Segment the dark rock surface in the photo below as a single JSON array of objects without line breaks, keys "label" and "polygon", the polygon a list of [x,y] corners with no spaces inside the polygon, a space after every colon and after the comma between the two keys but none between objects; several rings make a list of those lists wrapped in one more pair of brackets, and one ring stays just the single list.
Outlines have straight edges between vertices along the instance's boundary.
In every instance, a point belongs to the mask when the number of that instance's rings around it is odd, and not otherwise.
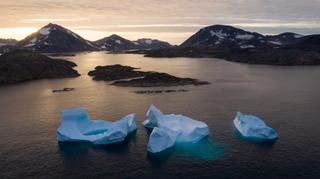
[{"label": "dark rock surface", "polygon": [[132,78],[145,76],[144,75],[149,72],[145,72],[137,71],[135,70],[139,68],[135,68],[128,66],[124,66],[117,64],[116,65],[104,66],[97,66],[95,69],[95,70],[89,72],[88,75],[93,76],[93,80],[101,81],[99,80],[106,81],[112,81],[116,80]]},{"label": "dark rock surface", "polygon": [[168,89],[164,90],[144,90],[134,91],[134,93],[141,94],[154,94],[169,93],[183,92],[187,92],[190,90],[182,89],[177,89],[179,90],[173,89]]},{"label": "dark rock surface", "polygon": [[[231,61],[252,64],[282,65],[284,66],[313,65],[320,65],[320,51],[316,51],[317,47],[315,44],[314,46],[310,46],[311,49],[314,48],[314,50],[301,49],[293,47],[277,48],[267,48],[245,49],[234,49],[232,50],[228,49],[224,50],[214,49],[185,48],[180,49],[156,50],[145,52],[145,56],[147,57],[164,58],[162,57],[171,58],[179,57],[202,58],[219,58]],[[301,48],[308,48],[305,46]]]},{"label": "dark rock surface", "polygon": [[200,81],[196,79],[188,78],[181,78],[170,75],[165,73],[137,71],[138,68],[116,64],[117,65],[103,66],[97,66],[94,70],[89,72],[88,75],[92,76],[94,80],[101,81],[99,80],[108,81],[114,81],[112,85],[120,86],[135,87],[146,87],[169,86],[192,85],[204,85],[209,83],[204,81]]},{"label": "dark rock surface", "polygon": [[77,77],[81,75],[77,71],[72,68],[76,66],[76,64],[69,61],[57,59],[52,59],[44,55],[28,51],[21,50],[17,50],[12,52],[6,53],[0,56],[0,85],[13,84],[15,83],[27,81],[39,79],[65,78],[72,77]]},{"label": "dark rock surface", "polygon": [[172,86],[191,85],[205,85],[210,83],[204,81],[200,81],[196,79],[188,78],[183,78],[177,77],[164,73],[153,72],[151,73],[147,73],[143,78],[139,78],[128,80],[122,80],[113,82],[112,85],[120,86],[135,87],[149,87],[168,86]]},{"label": "dark rock surface", "polygon": [[54,93],[63,92],[67,92],[72,91],[76,88],[65,88],[61,89],[57,89],[51,91]]}]

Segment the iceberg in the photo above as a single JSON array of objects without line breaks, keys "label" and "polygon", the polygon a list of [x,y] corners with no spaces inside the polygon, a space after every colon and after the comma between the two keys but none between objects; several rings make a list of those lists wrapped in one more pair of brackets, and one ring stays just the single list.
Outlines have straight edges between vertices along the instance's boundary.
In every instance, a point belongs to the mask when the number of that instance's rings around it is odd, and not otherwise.
[{"label": "iceberg", "polygon": [[83,108],[75,108],[62,111],[61,122],[59,127],[57,130],[57,140],[60,142],[90,142],[95,145],[106,144],[111,144],[121,142],[125,139],[128,134],[136,130],[137,128],[135,121],[136,121],[135,114],[130,114],[115,122],[113,122],[102,120],[91,120],[89,119],[87,110]]},{"label": "iceberg", "polygon": [[171,147],[176,143],[195,143],[197,142],[209,134],[209,128],[204,122],[198,121],[182,115],[171,114],[167,115],[163,114],[158,108],[153,105],[151,105],[147,113],[147,119],[142,124],[147,128],[153,129],[150,135],[148,145],[148,151],[152,153],[157,153],[165,150]]},{"label": "iceberg", "polygon": [[263,141],[268,140],[273,140],[278,138],[278,135],[276,131],[265,124],[265,122],[261,119],[255,116],[242,114],[241,112],[237,112],[235,119],[233,121],[234,125],[236,128],[244,138],[259,140]]}]

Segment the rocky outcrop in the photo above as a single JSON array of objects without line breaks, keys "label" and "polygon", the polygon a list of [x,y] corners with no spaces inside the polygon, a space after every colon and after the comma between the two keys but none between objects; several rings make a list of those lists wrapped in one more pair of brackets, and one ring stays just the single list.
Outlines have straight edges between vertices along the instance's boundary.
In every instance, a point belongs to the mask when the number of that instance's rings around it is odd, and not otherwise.
[{"label": "rocky outcrop", "polygon": [[204,81],[200,81],[196,79],[188,78],[182,78],[173,76],[169,74],[164,73],[152,72],[154,73],[150,73],[146,74],[143,78],[138,78],[129,80],[125,80],[117,81],[113,82],[112,85],[120,86],[133,87],[150,87],[169,86],[173,86],[192,85],[205,85],[210,83]]},{"label": "rocky outcrop", "polygon": [[95,70],[89,72],[88,74],[93,77],[93,81],[94,80],[114,81],[110,84],[112,85],[130,87],[147,87],[166,86],[170,86],[193,85],[204,85],[209,83],[204,81],[200,81],[196,79],[188,78],[182,78],[173,76],[165,73],[137,71],[138,68],[128,66],[124,66],[117,64],[118,65],[103,66],[99,66],[95,68]]},{"label": "rocky outcrop", "polygon": [[93,77],[93,80],[100,81],[111,81],[125,79],[139,77],[145,76],[144,75],[149,72],[136,71],[137,68],[132,67],[128,66],[124,66],[117,64],[116,65],[104,66],[97,66],[95,69],[95,70],[89,72],[88,75]]},{"label": "rocky outcrop", "polygon": [[4,85],[17,83],[27,81],[41,79],[64,78],[75,77],[81,76],[77,71],[72,68],[76,66],[76,64],[69,61],[57,59],[52,59],[44,55],[32,52],[22,50],[18,50],[12,52],[6,53],[0,56],[0,85]]}]

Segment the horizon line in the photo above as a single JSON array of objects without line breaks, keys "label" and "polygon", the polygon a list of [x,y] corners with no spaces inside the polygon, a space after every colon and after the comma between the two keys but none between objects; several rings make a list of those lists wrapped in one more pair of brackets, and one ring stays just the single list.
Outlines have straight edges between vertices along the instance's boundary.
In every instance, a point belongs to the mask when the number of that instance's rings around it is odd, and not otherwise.
[{"label": "horizon line", "polygon": [[[245,23],[229,23],[223,24],[219,23],[211,25],[209,24],[197,24],[189,23],[167,24],[126,24],[95,26],[84,26],[68,27],[65,25],[61,25],[54,22],[50,22],[45,24],[40,27],[10,27],[0,28],[0,38],[5,39],[13,39],[19,41],[24,39],[33,33],[38,32],[42,28],[48,25],[53,24],[61,26],[79,35],[83,38],[89,41],[96,41],[114,34],[118,35],[122,37],[133,41],[138,39],[145,38],[155,39],[163,41],[167,41],[173,45],[177,45],[182,43],[183,41],[179,43],[172,43],[167,40],[163,40],[159,38],[144,36],[134,39],[122,34],[128,34],[151,33],[153,32],[147,31],[118,31],[117,33],[106,30],[108,28],[137,28],[135,29],[144,28],[181,28],[179,27],[194,28],[199,27],[199,29],[194,31],[183,31],[177,32],[171,31],[155,32],[152,33],[160,34],[179,34],[190,35],[185,40],[203,28],[212,26],[216,25],[220,25],[229,26],[242,29],[243,30],[251,32],[255,32],[264,35],[277,35],[288,32],[294,33],[302,35],[314,35],[319,33],[299,33],[292,31],[283,31],[279,33],[263,33],[258,31],[246,30],[246,28],[261,28],[276,29],[280,27],[284,28],[299,29],[309,29],[320,28],[320,24],[310,23],[304,23],[303,28],[296,25],[303,25],[299,23]],[[81,35],[81,31],[84,32],[94,32],[102,34],[111,34],[99,37],[94,40],[85,37],[85,35]],[[1,35],[1,31],[5,31],[9,32],[16,31],[16,33],[23,33],[27,34],[20,38],[18,38],[11,36]]]}]

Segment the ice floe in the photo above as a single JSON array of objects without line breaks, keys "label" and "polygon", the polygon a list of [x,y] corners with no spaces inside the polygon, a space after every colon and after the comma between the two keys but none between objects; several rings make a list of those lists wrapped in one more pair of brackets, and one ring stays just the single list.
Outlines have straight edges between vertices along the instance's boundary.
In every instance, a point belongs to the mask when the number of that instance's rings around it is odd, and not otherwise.
[{"label": "ice floe", "polygon": [[260,140],[273,140],[278,138],[278,136],[277,132],[273,129],[266,125],[264,121],[256,116],[242,114],[241,112],[237,112],[236,116],[233,122],[236,128],[244,138]]},{"label": "ice floe", "polygon": [[102,120],[90,120],[88,116],[87,110],[82,108],[76,108],[74,109],[69,109],[62,112],[61,121],[59,128],[57,130],[57,140],[61,142],[67,142],[65,141],[74,142],[90,142],[96,145],[103,144],[109,144],[121,142],[125,139],[127,135],[137,129],[136,122],[135,124],[136,119],[134,114],[130,114],[115,122],[113,122]]},{"label": "ice floe", "polygon": [[151,105],[147,113],[147,119],[143,123],[144,127],[153,129],[150,135],[148,145],[148,152],[155,153],[163,151],[171,147],[176,143],[195,143],[197,142],[209,134],[209,128],[204,122],[198,121],[182,115],[171,114],[167,115],[163,114],[160,110],[153,105]]}]

